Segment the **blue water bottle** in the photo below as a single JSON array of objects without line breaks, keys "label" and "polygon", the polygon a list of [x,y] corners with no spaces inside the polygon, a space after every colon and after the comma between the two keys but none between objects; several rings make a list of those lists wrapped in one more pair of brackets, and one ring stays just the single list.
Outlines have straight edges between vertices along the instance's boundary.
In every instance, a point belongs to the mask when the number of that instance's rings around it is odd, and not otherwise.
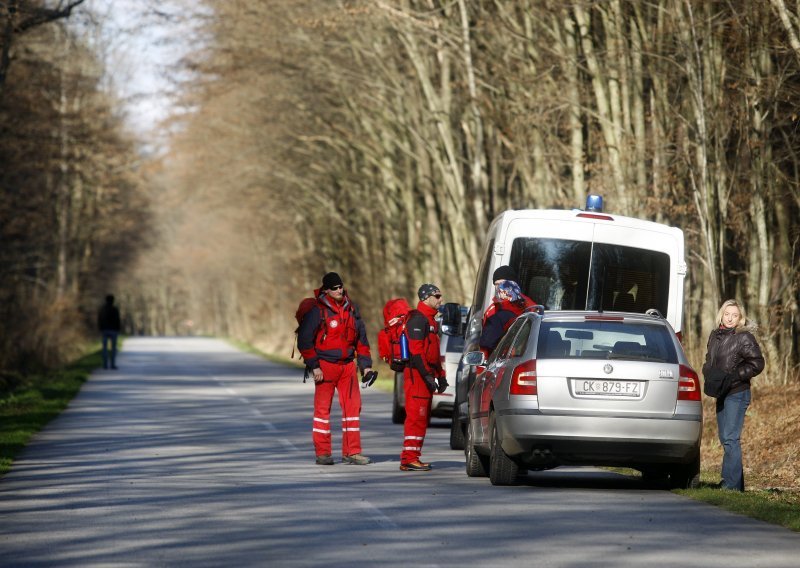
[{"label": "blue water bottle", "polygon": [[409,360],[410,356],[408,338],[405,332],[401,332],[400,339],[399,341],[400,345],[400,357],[402,362],[406,362]]}]

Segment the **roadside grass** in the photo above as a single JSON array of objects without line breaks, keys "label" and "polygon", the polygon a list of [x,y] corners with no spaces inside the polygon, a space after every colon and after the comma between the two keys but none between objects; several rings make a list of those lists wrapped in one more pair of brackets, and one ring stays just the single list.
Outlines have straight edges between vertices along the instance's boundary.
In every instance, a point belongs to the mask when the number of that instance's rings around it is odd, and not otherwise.
[{"label": "roadside grass", "polygon": [[96,344],[94,350],[62,369],[19,377],[13,383],[6,383],[0,393],[0,477],[8,472],[13,461],[29,441],[31,437],[62,412],[77,393],[92,371],[102,365],[102,355]]},{"label": "roadside grass", "polygon": [[796,532],[800,532],[800,492],[778,489],[748,489],[744,492],[722,490],[713,486],[717,481],[708,483],[701,481],[705,475],[718,479],[718,473],[702,472],[700,488],[695,489],[673,490],[678,494],[719,507],[728,511],[761,520],[771,524],[782,526]]},{"label": "roadside grass", "polygon": [[[756,476],[746,476],[746,483],[749,484],[745,492],[723,490],[718,488],[719,470],[701,470],[699,487],[694,489],[676,489],[671,492],[710,504],[729,511],[790,529],[800,533],[800,490],[793,488],[767,488],[769,479],[761,479]],[[627,476],[640,478],[641,474],[636,470],[625,468],[603,468]]]}]

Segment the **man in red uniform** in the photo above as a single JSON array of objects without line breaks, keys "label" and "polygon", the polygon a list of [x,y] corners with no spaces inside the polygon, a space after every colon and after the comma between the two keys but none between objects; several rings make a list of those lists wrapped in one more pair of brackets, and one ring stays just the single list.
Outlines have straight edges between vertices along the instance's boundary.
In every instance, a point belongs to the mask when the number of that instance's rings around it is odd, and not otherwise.
[{"label": "man in red uniform", "polygon": [[406,327],[406,332],[409,342],[410,361],[404,371],[404,384],[406,415],[404,426],[404,442],[401,456],[400,471],[429,471],[432,465],[420,461],[421,452],[427,428],[433,391],[444,392],[448,385],[441,363],[438,323],[434,319],[443,300],[440,289],[432,284],[423,284],[418,291],[419,302],[415,310],[410,311]]},{"label": "man in red uniform", "polygon": [[349,464],[364,465],[371,463],[369,458],[361,454],[360,429],[361,396],[356,374],[355,358],[363,374],[370,373],[372,364],[366,329],[357,307],[349,298],[343,287],[343,281],[337,273],[331,272],[323,277],[321,288],[314,292],[318,302],[305,314],[298,331],[298,347],[307,367],[311,370],[315,384],[313,430],[312,435],[316,456],[316,463],[320,465],[333,465],[330,422],[330,413],[334,391],[338,391],[339,401],[342,410],[342,461]]}]

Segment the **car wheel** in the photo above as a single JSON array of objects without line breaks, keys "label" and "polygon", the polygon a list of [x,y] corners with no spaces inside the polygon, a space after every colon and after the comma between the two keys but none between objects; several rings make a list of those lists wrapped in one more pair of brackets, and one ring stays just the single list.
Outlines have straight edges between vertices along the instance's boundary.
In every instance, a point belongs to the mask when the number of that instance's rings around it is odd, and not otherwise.
[{"label": "car wheel", "polygon": [[672,467],[669,471],[669,489],[694,489],[699,486],[700,464],[699,454],[693,461],[688,464],[683,464]]},{"label": "car wheel", "polygon": [[465,430],[459,419],[458,412],[458,403],[457,399],[454,405],[451,421],[450,438],[450,448],[454,450],[465,450]]},{"label": "car wheel", "polygon": [[404,406],[400,401],[401,392],[402,386],[398,377],[399,374],[402,378],[402,374],[396,373],[395,374],[392,410],[392,422],[395,424],[403,424],[405,420],[406,414]]},{"label": "car wheel", "polygon": [[499,432],[496,425],[494,413],[490,414],[490,449],[489,472],[490,481],[494,485],[509,485],[513,484],[517,477],[519,469],[518,464],[506,455],[501,446],[500,441]]},{"label": "car wheel", "polygon": [[668,484],[668,474],[656,467],[648,467],[640,470],[642,475],[642,481],[648,489],[665,489]]},{"label": "car wheel", "polygon": [[467,433],[465,443],[466,465],[466,472],[469,477],[487,477],[488,459],[484,456],[478,453],[474,447],[470,424],[468,422],[467,429]]}]

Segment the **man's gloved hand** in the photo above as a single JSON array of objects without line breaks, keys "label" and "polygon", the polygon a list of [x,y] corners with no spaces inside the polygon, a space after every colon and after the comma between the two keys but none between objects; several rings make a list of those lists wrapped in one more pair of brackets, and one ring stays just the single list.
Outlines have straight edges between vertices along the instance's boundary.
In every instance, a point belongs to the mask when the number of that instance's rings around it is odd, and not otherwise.
[{"label": "man's gloved hand", "polygon": [[361,381],[362,383],[362,388],[366,388],[372,386],[378,377],[378,371],[370,370],[363,374]]},{"label": "man's gloved hand", "polygon": [[439,377],[438,380],[438,388],[437,393],[440,394],[444,393],[447,388],[449,384],[445,377]]},{"label": "man's gloved hand", "polygon": [[424,375],[423,379],[431,393],[436,392],[438,386],[436,382],[436,379],[431,375]]}]

